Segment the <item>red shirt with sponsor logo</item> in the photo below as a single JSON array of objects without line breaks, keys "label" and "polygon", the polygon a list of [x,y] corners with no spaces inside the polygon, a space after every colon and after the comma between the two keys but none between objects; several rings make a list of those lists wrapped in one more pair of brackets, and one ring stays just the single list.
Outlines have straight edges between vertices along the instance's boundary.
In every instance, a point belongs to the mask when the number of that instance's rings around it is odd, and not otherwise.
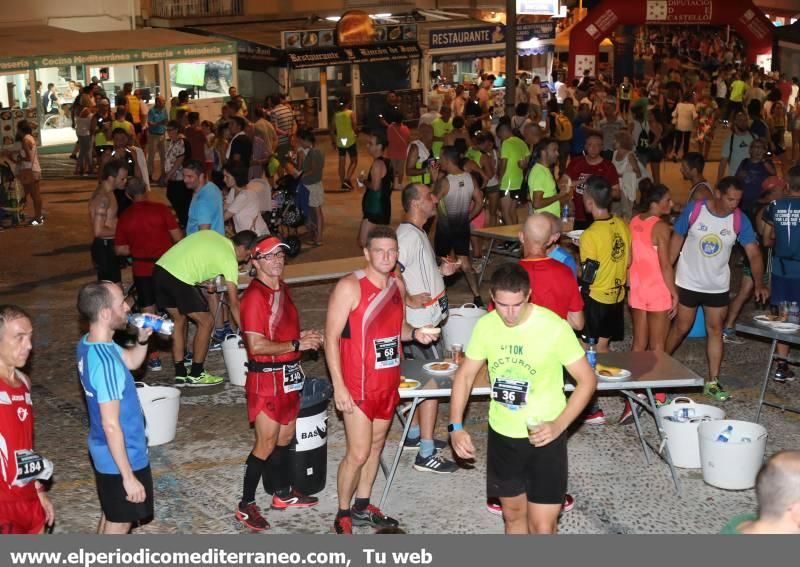
[{"label": "red shirt with sponsor logo", "polygon": [[[299,315],[290,295],[288,285],[281,280],[278,290],[274,290],[259,280],[253,279],[243,294],[240,305],[241,327],[243,332],[261,335],[272,342],[288,342],[299,339],[300,333]],[[255,355],[248,352],[248,360],[264,363],[285,363],[297,361],[302,357],[299,352],[290,352],[278,355]],[[277,395],[279,383],[283,378],[282,370],[276,372],[262,373],[248,372],[248,389],[258,373],[260,395],[270,395],[264,391],[264,377],[272,376],[272,395]]]},{"label": "red shirt with sponsor logo", "polygon": [[25,375],[17,370],[18,386],[10,386],[6,380],[0,380],[0,472],[2,476],[0,483],[0,502],[38,499],[34,481],[23,487],[12,486],[17,474],[16,451],[33,449],[33,411],[30,393],[29,381]]}]

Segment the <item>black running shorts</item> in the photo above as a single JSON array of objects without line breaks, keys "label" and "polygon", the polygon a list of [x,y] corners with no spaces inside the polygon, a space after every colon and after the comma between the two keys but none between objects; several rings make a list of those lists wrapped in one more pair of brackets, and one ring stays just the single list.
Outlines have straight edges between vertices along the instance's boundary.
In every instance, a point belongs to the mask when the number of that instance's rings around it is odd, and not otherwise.
[{"label": "black running shorts", "polygon": [[678,287],[679,304],[686,307],[693,308],[700,306],[705,306],[713,308],[722,308],[728,306],[730,302],[730,297],[729,292],[715,293],[711,293],[699,292]]},{"label": "black running shorts", "polygon": [[92,243],[91,248],[91,257],[96,269],[98,281],[108,281],[116,283],[121,282],[121,273],[119,260],[115,252],[114,239],[95,238]]},{"label": "black running shorts", "polygon": [[538,504],[562,504],[566,494],[568,473],[567,436],[566,432],[544,447],[534,447],[527,438],[512,438],[499,434],[489,426],[487,454],[487,497],[492,498],[508,498],[526,494],[528,502]]},{"label": "black running shorts", "polygon": [[156,265],[153,274],[153,280],[156,303],[160,309],[177,308],[181,314],[186,315],[191,313],[208,312],[209,308],[207,301],[199,289],[180,280],[175,277],[161,266]]},{"label": "black running shorts", "polygon": [[132,503],[127,500],[127,496],[121,475],[101,473],[95,470],[96,485],[101,508],[106,520],[117,523],[136,523],[152,517],[154,513],[153,488],[153,483],[150,465],[133,473],[145,489],[146,497],[144,502],[138,503]]},{"label": "black running shorts", "polygon": [[624,340],[624,301],[611,304],[601,303],[592,298],[587,294],[583,294],[584,304],[585,325],[583,333],[586,337],[598,339],[605,338],[615,341]]}]

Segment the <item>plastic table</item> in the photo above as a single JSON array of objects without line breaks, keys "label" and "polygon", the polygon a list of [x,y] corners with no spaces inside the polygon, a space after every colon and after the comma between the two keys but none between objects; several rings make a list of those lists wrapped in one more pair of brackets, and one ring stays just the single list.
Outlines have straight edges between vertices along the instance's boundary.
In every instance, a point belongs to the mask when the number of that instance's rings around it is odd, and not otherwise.
[{"label": "plastic table", "polygon": [[[598,379],[597,390],[602,391],[618,391],[627,397],[632,404],[637,403],[653,416],[661,446],[656,451],[667,462],[677,494],[681,496],[681,486],[665,440],[661,418],[656,410],[654,391],[672,389],[702,387],[704,382],[701,377],[678,361],[665,353],[645,352],[598,353],[598,362],[626,369],[631,372],[631,377],[623,381],[609,381]],[[399,389],[400,398],[411,402],[410,409],[405,417],[400,416],[403,429],[391,466],[384,469],[386,484],[379,504],[382,509],[388,497],[398,466],[414,413],[419,403],[429,398],[447,398],[451,396],[453,375],[435,375],[423,370],[422,366],[432,361],[404,359],[401,363],[401,374],[407,378],[421,381],[421,386],[415,389]],[[471,396],[489,396],[491,392],[485,369],[475,380]],[[649,443],[644,436],[638,414],[633,411],[634,422],[642,447],[646,463],[650,465]],[[564,388],[567,392],[574,391],[575,385],[569,381]],[[637,391],[646,391],[646,399],[638,398]]]},{"label": "plastic table", "polygon": [[489,244],[487,252],[484,259],[484,267],[479,276],[478,284],[480,287],[492,253],[495,241],[517,242],[519,233],[522,230],[523,224],[515,224],[513,225],[505,225],[471,230],[471,235],[489,239]]},{"label": "plastic table", "polygon": [[[800,345],[800,333],[783,333],[775,330],[768,326],[755,323],[740,323],[735,326],[736,331],[745,334],[771,339],[771,347],[761,388],[758,405],[755,417],[755,423],[759,422],[762,409],[764,405],[795,413],[800,413],[800,408],[788,407],[782,404],[771,402],[765,400],[766,391],[770,380],[770,372],[772,364],[775,359],[775,352],[778,341],[798,345]],[[795,358],[788,358],[792,362],[800,362]]]}]

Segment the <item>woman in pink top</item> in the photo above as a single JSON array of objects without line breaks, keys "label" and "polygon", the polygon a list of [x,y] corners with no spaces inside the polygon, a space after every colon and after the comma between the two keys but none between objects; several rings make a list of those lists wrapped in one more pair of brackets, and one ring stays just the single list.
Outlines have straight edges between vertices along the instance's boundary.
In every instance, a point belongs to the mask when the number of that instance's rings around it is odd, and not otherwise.
[{"label": "woman in pink top", "polygon": [[630,288],[629,303],[632,312],[633,330],[633,351],[664,351],[670,318],[674,315],[677,299],[674,271],[669,259],[669,247],[672,231],[671,226],[661,218],[670,213],[673,205],[668,188],[661,184],[655,185],[646,181],[640,184],[642,213],[633,217],[630,222],[632,238],[632,261],[630,269]]},{"label": "woman in pink top", "polygon": [[388,147],[385,153],[385,157],[391,161],[394,173],[394,188],[397,190],[401,189],[404,176],[406,156],[407,149],[410,139],[410,130],[403,122],[403,116],[397,108],[390,110],[387,116],[388,120],[387,135]]}]

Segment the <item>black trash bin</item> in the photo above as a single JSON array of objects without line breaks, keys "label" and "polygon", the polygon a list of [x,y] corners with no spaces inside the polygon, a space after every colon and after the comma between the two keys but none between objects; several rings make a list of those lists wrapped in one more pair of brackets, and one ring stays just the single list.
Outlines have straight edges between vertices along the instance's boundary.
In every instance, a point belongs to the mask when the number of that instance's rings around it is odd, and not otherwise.
[{"label": "black trash bin", "polygon": [[299,414],[297,421],[295,439],[290,448],[290,470],[292,487],[304,494],[310,495],[322,491],[326,485],[327,465],[327,409],[333,394],[333,388],[330,380],[317,378],[307,378],[303,389]]}]

